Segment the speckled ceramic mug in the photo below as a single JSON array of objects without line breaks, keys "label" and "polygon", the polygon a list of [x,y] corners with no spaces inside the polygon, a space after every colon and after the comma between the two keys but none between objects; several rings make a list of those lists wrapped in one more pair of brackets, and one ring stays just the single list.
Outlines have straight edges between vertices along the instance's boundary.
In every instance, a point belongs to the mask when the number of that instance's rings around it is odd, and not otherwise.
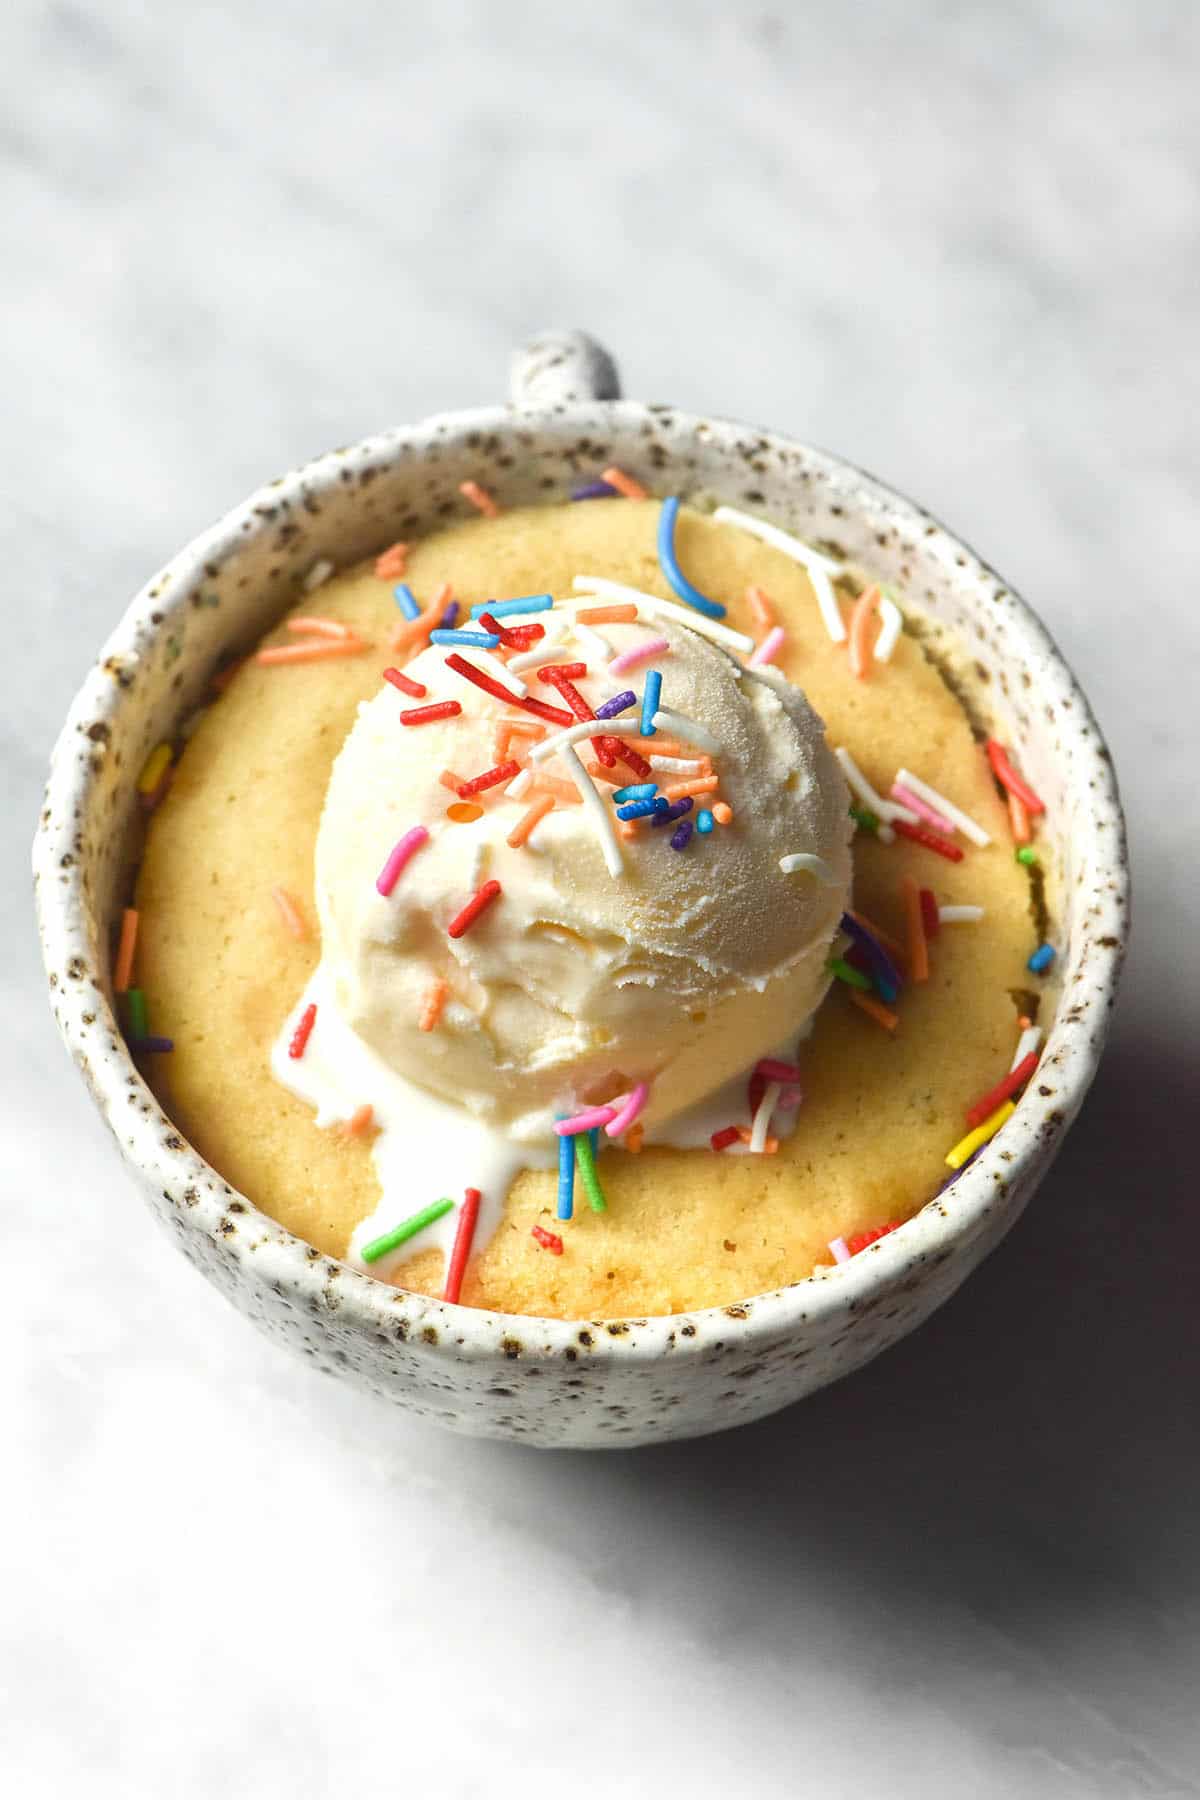
[{"label": "speckled ceramic mug", "polygon": [[[52,1007],[71,1054],[152,1208],[186,1256],[266,1332],[324,1369],[455,1429],[543,1445],[628,1445],[712,1432],[768,1413],[859,1367],[925,1319],[1004,1236],[1045,1174],[1098,1066],[1127,930],[1128,886],[1123,822],[1110,758],[1087,703],[1041,624],[991,570],[915,505],[839,460],[768,432],[620,400],[612,359],[579,333],[547,334],[513,359],[513,405],[442,416],[329,454],[270,484],[178,555],[134,600],[76,698],[54,752],[33,862]],[[193,1151],[149,1091],[126,1050],[113,1008],[109,946],[137,825],[134,780],[147,754],[202,698],[220,656],[250,646],[293,600],[315,559],[348,563],[435,526],[461,510],[458,483],[476,477],[506,505],[556,500],[611,461],[640,472],[659,492],[716,497],[763,514],[866,565],[960,635],[994,698],[995,723],[1048,803],[1048,828],[1062,862],[1061,997],[1037,1077],[1008,1125],[957,1181],[899,1230],[823,1278],[685,1316],[562,1321],[492,1314],[396,1290],[327,1258],[265,1217]]]}]

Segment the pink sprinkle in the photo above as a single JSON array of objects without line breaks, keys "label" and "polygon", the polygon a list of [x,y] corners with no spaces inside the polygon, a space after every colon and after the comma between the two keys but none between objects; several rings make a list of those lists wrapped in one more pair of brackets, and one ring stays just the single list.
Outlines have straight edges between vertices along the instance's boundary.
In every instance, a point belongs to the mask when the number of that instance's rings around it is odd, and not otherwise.
[{"label": "pink sprinkle", "polygon": [[616,1108],[610,1104],[587,1109],[571,1118],[556,1121],[554,1129],[557,1135],[562,1136],[576,1135],[606,1125],[616,1117]]},{"label": "pink sprinkle", "polygon": [[843,1237],[839,1236],[829,1241],[828,1248],[832,1253],[837,1263],[848,1262],[851,1258],[851,1254]]},{"label": "pink sprinkle", "polygon": [[413,855],[429,838],[429,832],[424,826],[418,825],[410,829],[397,843],[389,855],[376,883],[377,890],[384,897],[390,896],[403,870]]},{"label": "pink sprinkle", "polygon": [[608,669],[611,674],[620,674],[660,653],[669,654],[671,647],[668,638],[660,636],[642,642],[621,653],[609,662]]},{"label": "pink sprinkle", "polygon": [[776,626],[769,631],[748,660],[747,667],[757,667],[770,664],[781,649],[785,640],[785,634],[782,627]]},{"label": "pink sprinkle", "polygon": [[909,808],[936,830],[951,838],[955,833],[957,826],[900,783],[894,780],[891,790],[891,796],[901,804]]},{"label": "pink sprinkle", "polygon": [[605,1125],[606,1135],[616,1138],[629,1129],[644,1108],[649,1094],[649,1083],[639,1082],[630,1093],[615,1103],[619,1109],[614,1117]]},{"label": "pink sprinkle", "polygon": [[803,1098],[802,1088],[798,1084],[791,1083],[782,1085],[776,1108],[783,1111],[793,1111],[800,1105]]},{"label": "pink sprinkle", "polygon": [[773,1058],[762,1058],[755,1064],[755,1073],[762,1076],[769,1081],[777,1081],[783,1083],[797,1083],[801,1077],[801,1070],[797,1065]]}]

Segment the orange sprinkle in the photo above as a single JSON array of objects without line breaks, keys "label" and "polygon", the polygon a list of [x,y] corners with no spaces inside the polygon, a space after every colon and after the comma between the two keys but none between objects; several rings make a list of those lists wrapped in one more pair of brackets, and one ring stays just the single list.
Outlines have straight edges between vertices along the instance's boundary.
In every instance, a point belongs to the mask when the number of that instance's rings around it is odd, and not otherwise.
[{"label": "orange sprinkle", "polygon": [[633,1124],[624,1135],[623,1142],[625,1148],[636,1154],[642,1149],[645,1130],[644,1125],[639,1121]]},{"label": "orange sprinkle", "polygon": [[343,1128],[345,1136],[353,1138],[364,1135],[373,1126],[373,1106],[369,1103],[365,1103],[358,1108]]},{"label": "orange sprinkle", "polygon": [[297,902],[284,888],[278,886],[272,889],[272,896],[286,928],[295,939],[303,941],[308,937],[308,927]]},{"label": "orange sprinkle", "polygon": [[554,808],[555,798],[551,793],[537,798],[507,836],[506,843],[513,848],[520,848],[524,846],[535,827]]},{"label": "orange sprinkle", "polygon": [[597,762],[589,762],[586,766],[587,771],[592,778],[602,780],[615,788],[626,784],[628,779],[628,771],[614,769],[610,770],[605,768]]},{"label": "orange sprinkle", "polygon": [[450,805],[446,810],[446,815],[452,822],[461,823],[471,823],[481,817],[484,809],[478,803],[467,801],[459,801]]},{"label": "orange sprinkle", "polygon": [[424,1032],[430,1032],[435,1029],[442,1015],[448,993],[448,986],[444,979],[436,978],[425,993],[418,1021],[418,1029]]},{"label": "orange sprinkle", "polygon": [[718,824],[726,826],[732,823],[734,815],[731,807],[726,802],[720,801],[712,805],[710,809]]},{"label": "orange sprinkle", "polygon": [[134,959],[138,931],[139,915],[136,909],[126,908],[123,912],[119,943],[113,971],[113,985],[116,993],[126,993],[132,982]]},{"label": "orange sprinkle", "polygon": [[493,518],[498,517],[500,509],[491,494],[479,484],[472,480],[459,483],[459,491],[484,517]]},{"label": "orange sprinkle", "polygon": [[[742,1144],[750,1144],[752,1134],[751,1129],[744,1126],[736,1127],[738,1139]],[[764,1144],[764,1153],[769,1154],[777,1153],[779,1146],[779,1140],[774,1137],[766,1137]]]},{"label": "orange sprinkle", "polygon": [[625,497],[635,500],[644,500],[648,498],[648,491],[635,479],[614,465],[602,471],[601,479]]},{"label": "orange sprinkle", "polygon": [[909,873],[901,878],[901,892],[905,911],[908,937],[908,961],[910,977],[914,982],[923,982],[929,979],[928,950],[924,927],[919,885]]},{"label": "orange sprinkle", "polygon": [[409,545],[405,542],[397,542],[392,545],[377,558],[374,565],[374,573],[377,578],[384,580],[400,580],[405,576]]},{"label": "orange sprinkle", "polygon": [[638,618],[638,606],[633,603],[615,603],[583,609],[576,615],[579,621],[586,624],[594,624],[624,622],[635,622]]},{"label": "orange sprinkle", "polygon": [[635,840],[639,835],[639,821],[633,821],[618,821],[616,825],[617,835],[626,841]]},{"label": "orange sprinkle", "polygon": [[441,785],[445,786],[457,795],[458,789],[464,782],[465,778],[449,770],[442,770],[439,774],[438,779]]},{"label": "orange sprinkle", "polygon": [[340,640],[357,637],[351,628],[335,620],[317,616],[298,616],[285,621],[286,629],[293,632]]},{"label": "orange sprinkle", "polygon": [[869,654],[868,635],[873,615],[881,597],[879,587],[873,584],[864,591],[853,606],[849,630],[849,659],[852,672],[858,680],[866,680],[869,668]]},{"label": "orange sprinkle", "polygon": [[899,1023],[898,1015],[873,998],[854,989],[850,994],[852,1002],[889,1031],[894,1031]]},{"label": "orange sprinkle", "polygon": [[547,733],[547,727],[534,719],[513,719],[506,721],[511,735],[518,736],[526,736],[530,738],[539,740],[545,737]]},{"label": "orange sprinkle", "polygon": [[582,804],[581,796],[573,784],[545,773],[539,772],[533,784],[538,791],[552,796],[564,804]]},{"label": "orange sprinkle", "polygon": [[747,587],[745,596],[755,622],[765,630],[772,628],[776,622],[775,615],[772,603],[762,588],[756,585],[751,585]]},{"label": "orange sprinkle", "polygon": [[1032,835],[1028,810],[1024,803],[1018,795],[1009,790],[1006,793],[1011,831],[1015,843],[1020,846],[1030,843]]},{"label": "orange sprinkle", "polygon": [[502,719],[496,723],[493,734],[493,753],[497,763],[507,759],[511,734],[511,729],[509,721]]},{"label": "orange sprinkle", "polygon": [[664,797],[672,801],[689,796],[696,796],[715,792],[719,785],[719,776],[709,775],[679,782],[663,788],[661,791]]},{"label": "orange sprinkle", "polygon": [[392,635],[390,646],[393,652],[427,647],[429,634],[435,628],[453,596],[453,589],[449,583],[443,583],[429,605],[413,620],[402,620]]},{"label": "orange sprinkle", "polygon": [[896,957],[906,961],[907,953],[904,946],[865,915],[852,909],[847,909],[850,916],[874,936]]},{"label": "orange sprinkle", "polygon": [[1020,1015],[1017,1022],[1019,1029],[1023,1031],[1030,1029],[1032,1025],[1032,1019],[1025,1015]]},{"label": "orange sprinkle", "polygon": [[212,677],[211,686],[213,691],[218,694],[223,693],[238,672],[251,659],[248,655],[232,663]]},{"label": "orange sprinkle", "polygon": [[257,651],[254,661],[264,665],[279,665],[331,659],[354,654],[370,647],[366,642],[352,634],[334,639],[323,637],[312,639],[296,644],[277,646]]}]

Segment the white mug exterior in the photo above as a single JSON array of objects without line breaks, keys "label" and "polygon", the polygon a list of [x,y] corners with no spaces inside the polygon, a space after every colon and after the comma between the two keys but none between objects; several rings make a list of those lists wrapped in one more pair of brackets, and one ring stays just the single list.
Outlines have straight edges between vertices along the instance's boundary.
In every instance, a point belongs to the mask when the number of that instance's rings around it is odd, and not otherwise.
[{"label": "white mug exterior", "polygon": [[[33,856],[38,912],[53,1009],[68,1048],[153,1210],[191,1261],[263,1330],[322,1368],[457,1430],[542,1445],[621,1446],[696,1435],[756,1419],[856,1369],[925,1319],[1003,1237],[1046,1172],[1096,1070],[1128,932],[1128,872],[1123,822],[1110,757],[1085,699],[1042,625],[990,569],[919,508],[846,463],[771,432],[620,400],[612,358],[580,333],[549,333],[514,359],[514,405],[441,416],[328,454],[267,486],[183,551],[134,599],[74,701],[54,753]],[[195,1153],[159,1106],[127,1052],[114,1011],[110,973],[111,931],[136,834],[135,778],[146,756],[202,698],[221,655],[250,647],[292,601],[315,561],[352,562],[464,511],[457,484],[476,478],[505,505],[562,499],[611,461],[634,470],[657,492],[721,500],[765,515],[871,569],[956,632],[979,666],[998,726],[1048,804],[1047,831],[1061,861],[1060,998],[1037,1077],[1001,1134],[956,1181],[901,1229],[827,1275],[724,1307],[665,1317],[563,1321],[494,1314],[395,1290],[322,1255],[262,1214]]]}]

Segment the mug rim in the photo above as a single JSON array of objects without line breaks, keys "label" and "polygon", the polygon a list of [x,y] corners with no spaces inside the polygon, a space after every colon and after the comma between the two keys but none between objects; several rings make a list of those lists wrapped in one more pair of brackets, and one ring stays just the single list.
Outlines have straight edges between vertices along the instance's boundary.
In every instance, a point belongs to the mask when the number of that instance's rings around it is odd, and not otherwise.
[{"label": "mug rim", "polygon": [[[677,1359],[710,1347],[712,1326],[765,1336],[858,1309],[909,1268],[932,1263],[983,1230],[989,1213],[1032,1186],[1081,1104],[1099,1059],[1126,946],[1123,929],[1094,947],[1086,979],[1103,1008],[1099,1029],[1070,1038],[1064,1028],[1062,999],[1044,1038],[1043,1065],[1054,1055],[1057,1083],[1050,1103],[1030,1088],[1003,1130],[1004,1174],[997,1173],[998,1139],[994,1138],[945,1192],[933,1196],[898,1230],[828,1272],[729,1303],[679,1313],[562,1319],[473,1308],[390,1286],[319,1252],[236,1190],[200,1156],[162,1107],[132,1060],[112,1009],[109,959],[102,946],[98,974],[87,980],[93,957],[84,861],[74,853],[103,758],[79,756],[79,735],[108,727],[126,703],[124,689],[105,665],[140,657],[165,633],[209,568],[269,533],[266,514],[286,499],[301,504],[337,487],[349,470],[388,467],[429,438],[479,433],[515,437],[523,429],[569,435],[610,421],[639,425],[667,411],[678,426],[713,439],[750,432],[774,450],[799,457],[829,485],[943,544],[961,561],[963,586],[994,582],[1025,650],[1040,661],[1077,737],[1089,732],[1101,775],[1084,798],[1084,817],[1093,837],[1107,830],[1113,906],[1124,915],[1130,886],[1124,822],[1112,760],[1087,698],[1040,618],[970,547],[915,502],[845,459],[778,432],[715,416],[616,398],[534,407],[497,405],[440,413],[320,455],[264,485],[189,542],[134,596],[73,699],[53,750],[33,861],[40,940],[59,1030],[99,1109],[108,1115],[133,1089],[158,1127],[152,1152],[131,1149],[117,1136],[122,1159],[145,1184],[172,1197],[186,1187],[185,1221],[252,1275],[314,1305],[338,1282],[338,1317],[374,1329],[441,1327],[427,1338],[458,1356],[510,1355],[520,1333],[540,1340],[520,1347],[525,1355],[560,1353],[597,1328],[593,1355],[657,1358],[668,1345]],[[231,1200],[261,1233],[254,1241],[223,1232]],[[87,1034],[103,1008],[106,1041]]]}]

